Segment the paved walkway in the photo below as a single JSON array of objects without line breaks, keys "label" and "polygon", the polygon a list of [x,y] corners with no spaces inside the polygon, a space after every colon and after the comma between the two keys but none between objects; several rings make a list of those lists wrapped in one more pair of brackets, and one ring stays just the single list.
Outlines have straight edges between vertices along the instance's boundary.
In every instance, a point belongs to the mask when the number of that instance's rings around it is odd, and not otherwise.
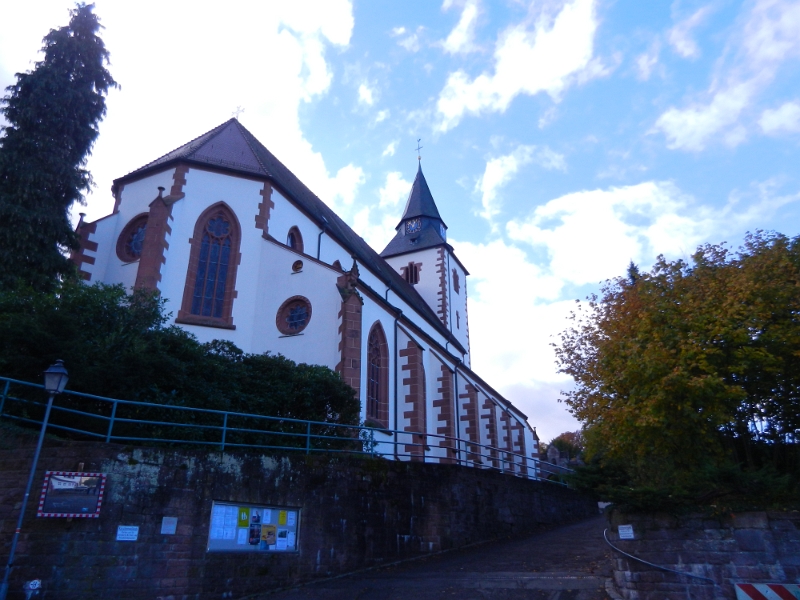
[{"label": "paved walkway", "polygon": [[611,559],[610,550],[603,540],[602,533],[607,521],[603,516],[518,540],[489,543],[380,569],[320,582],[280,593],[261,596],[264,600],[439,600],[443,599],[476,600],[609,600],[604,588],[606,579],[610,577]]}]

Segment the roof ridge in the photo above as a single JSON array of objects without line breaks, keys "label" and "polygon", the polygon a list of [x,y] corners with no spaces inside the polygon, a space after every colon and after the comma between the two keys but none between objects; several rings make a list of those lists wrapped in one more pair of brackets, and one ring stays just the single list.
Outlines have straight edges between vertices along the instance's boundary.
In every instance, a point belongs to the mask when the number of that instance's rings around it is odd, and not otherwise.
[{"label": "roof ridge", "polygon": [[232,118],[185,143],[180,145],[159,157],[149,162],[143,166],[131,172],[132,173],[146,168],[157,163],[163,159],[183,148],[192,146],[196,142],[202,138],[218,133],[218,130],[222,130],[230,121],[235,119]]},{"label": "roof ridge", "polygon": [[259,165],[265,174],[270,174],[270,171],[269,171],[251,142],[250,138],[257,140],[253,134],[236,119],[232,119],[240,130],[245,141]]}]

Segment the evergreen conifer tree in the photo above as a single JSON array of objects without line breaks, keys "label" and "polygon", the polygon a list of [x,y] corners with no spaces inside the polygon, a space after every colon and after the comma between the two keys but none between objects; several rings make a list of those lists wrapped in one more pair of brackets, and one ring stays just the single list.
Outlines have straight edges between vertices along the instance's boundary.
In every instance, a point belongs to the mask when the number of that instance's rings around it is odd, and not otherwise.
[{"label": "evergreen conifer tree", "polygon": [[98,133],[98,124],[105,114],[105,94],[116,84],[106,67],[109,55],[98,33],[101,26],[91,4],[78,3],[70,12],[71,18],[67,26],[51,30],[43,40],[44,59],[36,64],[32,71],[16,74],[16,83],[8,87],[0,108],[7,122],[0,137],[0,287],[7,288],[21,284],[48,290],[61,278],[68,276],[74,271],[64,252],[77,247],[77,237],[69,222],[69,210],[74,202],[83,202],[83,195],[92,185],[91,175],[84,167]]}]

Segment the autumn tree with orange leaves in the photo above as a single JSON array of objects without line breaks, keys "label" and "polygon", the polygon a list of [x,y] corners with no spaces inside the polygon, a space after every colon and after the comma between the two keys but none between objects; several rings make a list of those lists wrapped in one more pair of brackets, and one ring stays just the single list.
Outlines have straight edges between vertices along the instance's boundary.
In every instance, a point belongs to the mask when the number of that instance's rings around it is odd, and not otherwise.
[{"label": "autumn tree with orange leaves", "polygon": [[605,282],[601,296],[580,304],[555,351],[560,371],[573,377],[576,386],[562,395],[570,410],[584,425],[588,459],[614,466],[624,485],[711,498],[740,492],[737,474],[767,469],[796,483],[800,452],[800,240],[775,233],[759,232],[749,235],[738,252],[721,245],[700,246],[690,262],[659,259],[648,274],[629,267],[628,276]]}]

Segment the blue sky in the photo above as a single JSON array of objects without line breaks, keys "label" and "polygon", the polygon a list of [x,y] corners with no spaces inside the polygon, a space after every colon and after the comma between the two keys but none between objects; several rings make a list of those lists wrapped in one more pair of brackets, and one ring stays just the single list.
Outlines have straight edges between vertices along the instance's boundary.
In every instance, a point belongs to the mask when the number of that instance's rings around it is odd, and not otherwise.
[{"label": "blue sky", "polygon": [[[416,170],[416,139],[422,138],[422,165],[458,256],[469,269],[470,321],[474,368],[525,411],[544,440],[578,426],[556,400],[569,381],[556,373],[551,344],[577,299],[598,290],[600,281],[622,274],[630,259],[647,269],[659,253],[671,258],[688,257],[699,244],[727,241],[736,246],[748,230],[773,229],[795,236],[800,222],[800,190],[796,162],[800,130],[800,2],[784,0],[737,1],[541,0],[347,1],[187,3],[143,0],[135,4],[96,0],[115,77],[123,86],[109,95],[108,114],[89,166],[98,185],[83,209],[91,220],[111,211],[110,182],[227,119],[241,105],[241,122],[380,252],[393,233]],[[0,85],[11,84],[13,73],[30,68],[46,31],[67,22],[68,3],[41,0],[5,7],[0,29]]]}]

